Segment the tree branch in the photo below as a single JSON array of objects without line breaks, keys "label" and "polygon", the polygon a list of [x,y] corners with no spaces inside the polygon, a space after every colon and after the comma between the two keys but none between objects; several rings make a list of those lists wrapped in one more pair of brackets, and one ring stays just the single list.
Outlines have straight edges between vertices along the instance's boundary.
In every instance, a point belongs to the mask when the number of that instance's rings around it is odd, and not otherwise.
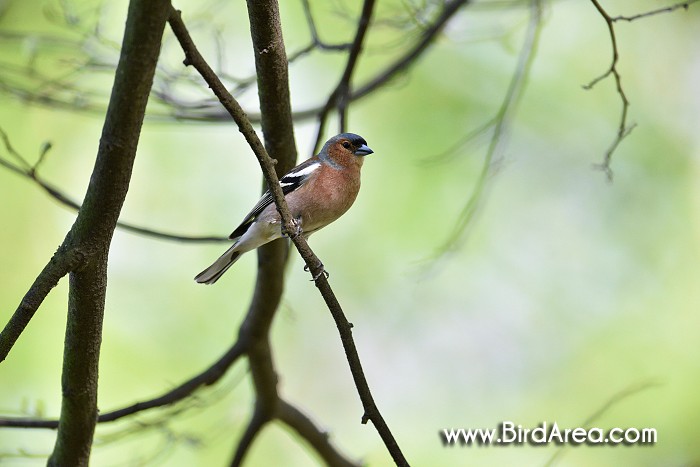
[{"label": "tree branch", "polygon": [[281,399],[278,405],[277,418],[288,426],[309,443],[327,465],[339,467],[357,467],[362,464],[352,462],[340,454],[330,442],[328,434],[320,430],[305,414],[289,403]]},{"label": "tree branch", "polygon": [[419,40],[404,54],[395,61],[350,94],[349,101],[351,102],[366,96],[376,90],[385,85],[400,73],[407,69],[416,62],[428,48],[434,40],[442,31],[447,23],[459,10],[463,6],[470,3],[472,0],[454,0],[446,2],[440,14],[430,26],[424,29]]},{"label": "tree branch", "polygon": [[604,171],[609,181],[613,179],[613,172],[610,166],[613,153],[625,137],[629,135],[636,125],[627,123],[629,107],[630,103],[623,88],[621,76],[617,67],[619,59],[619,55],[615,27],[615,22],[622,21],[630,22],[655,15],[672,12],[682,8],[687,10],[691,4],[695,3],[699,0],[692,0],[653,10],[629,16],[622,15],[614,17],[608,14],[606,10],[602,7],[598,0],[590,0],[605,22],[610,36],[612,51],[612,61],[610,66],[606,71],[582,87],[587,90],[592,89],[596,84],[612,75],[614,79],[616,90],[620,98],[622,107],[615,139],[613,141],[606,151],[602,162],[593,166]]},{"label": "tree branch", "polygon": [[232,461],[230,465],[233,467],[237,467],[242,465],[243,460],[254,440],[263,428],[271,419],[256,405],[250,420],[243,434],[236,447]]},{"label": "tree branch", "polygon": [[[81,207],[79,203],[73,200],[66,194],[39,176],[38,170],[48,151],[50,144],[45,145],[36,163],[32,165],[18,152],[13,148],[6,133],[0,127],[0,137],[3,141],[6,149],[10,155],[17,159],[17,164],[0,156],[0,165],[14,173],[33,182],[58,202],[72,210],[79,211]],[[144,236],[173,241],[198,243],[211,242],[228,242],[229,238],[211,235],[203,236],[190,236],[171,233],[147,228],[118,220],[117,227],[130,232]]]},{"label": "tree branch", "polygon": [[328,115],[331,109],[336,106],[338,110],[339,118],[340,133],[345,132],[347,127],[347,108],[351,89],[350,82],[358,60],[366,33],[372,16],[375,0],[365,0],[363,6],[361,14],[359,19],[355,37],[352,43],[344,71],[336,87],[331,93],[326,103],[319,114],[319,122],[316,140],[314,146],[314,155],[318,150],[322,142],[324,130]]},{"label": "tree branch", "polygon": [[[412,66],[428,49],[435,39],[443,30],[448,21],[465,5],[469,4],[472,0],[453,0],[446,3],[437,18],[423,30],[419,39],[410,49],[358,88],[350,91],[347,102],[351,103],[365,97],[389,83],[392,79]],[[294,111],[293,116],[294,121],[298,122],[318,117],[323,110],[326,104],[320,106]],[[190,115],[186,118],[203,121],[220,121],[225,118],[225,114],[217,109],[211,109],[207,111],[195,115]],[[250,122],[259,122],[261,118],[259,113],[252,112],[248,115]]]},{"label": "tree branch", "polygon": [[247,0],[248,9],[256,68],[261,117],[261,125],[265,142],[265,148],[268,154],[273,154],[278,161],[277,174],[281,176],[293,167],[297,157],[289,91],[287,59],[282,32],[277,0]]},{"label": "tree branch", "polygon": [[462,144],[492,128],[492,132],[476,184],[458,217],[455,227],[444,243],[438,247],[433,257],[438,257],[456,248],[474,219],[481,204],[490,177],[493,172],[494,159],[506,135],[512,116],[516,109],[522,95],[538,48],[542,24],[542,0],[530,0],[530,19],[514,70],[504,97],[496,114],[483,125],[466,135],[459,144]]},{"label": "tree branch", "polygon": [[[244,354],[245,350],[243,343],[239,340],[231,346],[223,356],[205,370],[176,387],[157,397],[122,408],[100,414],[97,419],[98,423],[107,423],[148,410],[177,403],[192,395],[196,390],[203,386],[209,386],[215,384],[240,357]],[[17,417],[1,417],[0,422],[0,427],[35,428],[57,429],[58,425],[58,420]]]},{"label": "tree branch", "polygon": [[63,244],[69,247],[83,248],[87,254],[81,268],[71,271],[68,302],[68,318],[64,348],[61,413],[55,447],[48,464],[52,466],[80,466],[88,464],[95,425],[97,421],[97,383],[106,287],[107,258],[112,237],[128,188],[140,132],[158,58],[169,5],[167,0],[131,0],[129,7],[122,48],[95,164],[83,205]]},{"label": "tree branch", "polygon": [[[309,0],[302,0],[302,3],[310,34],[312,38],[312,42],[309,49],[318,48],[323,50],[342,51],[350,49],[353,45],[351,43],[329,44],[321,40],[316,27],[310,7]],[[291,55],[289,61],[292,61]]]},{"label": "tree branch", "polygon": [[318,287],[337,324],[356,385],[365,410],[363,421],[371,420],[375,426],[390,453],[398,465],[408,465],[390,431],[377,408],[371,396],[350,331],[351,325],[344,316],[343,312],[323,272],[323,265],[310,248],[303,236],[297,233],[274,168],[274,164],[261,143],[239,104],[229,93],[195,47],[180,17],[179,11],[170,15],[170,24],[186,55],[185,64],[194,66],[198,70],[212,90],[235,121],[257,157],[282,220],[283,229],[287,232],[304,260]]},{"label": "tree branch", "polygon": [[624,91],[620,74],[617,68],[619,57],[616,35],[613,20],[603,8],[597,0],[591,0],[591,1],[607,25],[611,41],[612,51],[612,61],[610,67],[602,74],[583,86],[584,89],[590,90],[598,83],[611,75],[614,77],[616,89],[621,101],[622,107],[616,136],[613,142],[605,152],[603,162],[594,166],[605,172],[608,180],[612,181],[613,173],[610,166],[612,155],[624,138],[634,129],[635,125],[627,125],[629,101]]},{"label": "tree branch", "polygon": [[0,334],[0,362],[4,361],[12,348],[48,294],[58,283],[60,279],[84,262],[85,254],[79,249],[62,247],[54,255],[37,277],[32,285],[26,293],[16,310]]},{"label": "tree branch", "polygon": [[683,9],[687,11],[691,4],[695,3],[700,0],[690,0],[688,1],[682,2],[666,7],[664,7],[633,15],[627,16],[621,15],[609,18],[614,22],[620,21],[624,21],[631,22],[640,19],[661,14],[673,12],[679,9]]}]

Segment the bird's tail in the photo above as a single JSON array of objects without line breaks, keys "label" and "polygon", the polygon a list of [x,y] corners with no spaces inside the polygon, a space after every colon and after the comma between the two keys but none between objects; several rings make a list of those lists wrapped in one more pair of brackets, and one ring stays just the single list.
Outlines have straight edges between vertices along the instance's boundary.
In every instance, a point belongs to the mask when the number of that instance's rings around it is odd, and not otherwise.
[{"label": "bird's tail", "polygon": [[234,244],[210,266],[196,276],[195,281],[199,283],[212,284],[216,282],[239,258],[243,252],[235,250],[236,244]]}]

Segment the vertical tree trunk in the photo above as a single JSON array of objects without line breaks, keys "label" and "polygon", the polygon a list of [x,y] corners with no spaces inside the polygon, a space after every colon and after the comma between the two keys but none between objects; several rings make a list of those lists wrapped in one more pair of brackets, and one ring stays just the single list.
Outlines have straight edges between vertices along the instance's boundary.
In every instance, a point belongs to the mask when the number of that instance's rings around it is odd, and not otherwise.
[{"label": "vertical tree trunk", "polygon": [[128,189],[139,136],[159,54],[161,41],[169,10],[170,2],[166,0],[132,0],[130,3],[120,58],[95,164],[87,192],[75,223],[66,237],[62,247],[79,251],[85,257],[81,265],[70,273],[68,309],[68,321],[65,339],[62,382],[62,405],[56,443],[48,464],[58,466],[82,466],[88,464],[97,415],[98,370],[107,279],[107,259],[112,236]]}]

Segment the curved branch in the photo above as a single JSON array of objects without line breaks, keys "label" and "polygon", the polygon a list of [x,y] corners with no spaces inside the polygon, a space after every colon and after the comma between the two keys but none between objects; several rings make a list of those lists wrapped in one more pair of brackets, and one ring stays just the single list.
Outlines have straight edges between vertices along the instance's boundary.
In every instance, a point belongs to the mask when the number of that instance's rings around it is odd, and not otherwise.
[{"label": "curved branch", "polygon": [[455,248],[476,215],[486,189],[488,180],[493,168],[493,161],[507,130],[511,115],[515,110],[520,99],[535,56],[539,42],[542,23],[542,0],[531,0],[530,19],[526,33],[513,74],[502,102],[496,114],[485,124],[468,134],[463,140],[465,142],[489,128],[493,127],[492,133],[477,182],[459,216],[456,225],[448,238],[437,250],[436,256],[440,256]]},{"label": "curved branch", "polygon": [[[198,389],[203,386],[209,386],[215,384],[238,359],[244,354],[245,348],[243,342],[239,340],[231,346],[227,352],[208,368],[178,386],[155,398],[136,403],[129,406],[100,414],[97,419],[98,423],[107,423],[151,409],[174,404],[183,400],[190,396]],[[1,417],[0,422],[0,427],[57,429],[58,425],[58,420],[18,417]]]},{"label": "curved branch", "polygon": [[469,4],[473,0],[454,0],[446,2],[440,14],[433,23],[424,29],[419,40],[407,52],[362,86],[355,90],[349,98],[353,101],[362,98],[383,86],[399,74],[413,65],[428,48],[434,40],[443,30],[448,21],[465,5]]},{"label": "curved branch", "polygon": [[612,155],[624,138],[634,129],[635,125],[627,125],[628,110],[630,103],[624,91],[622,84],[621,76],[617,68],[619,57],[615,28],[613,19],[600,4],[597,0],[591,0],[594,6],[604,20],[608,29],[611,41],[612,53],[612,61],[610,67],[602,74],[582,87],[586,90],[590,90],[598,83],[611,75],[614,77],[616,90],[620,98],[622,107],[616,136],[604,155],[603,162],[594,166],[605,172],[608,180],[612,181],[613,173],[610,166]]},{"label": "curved branch", "polygon": [[115,410],[101,414],[98,418],[98,423],[110,422],[143,411],[176,403],[192,395],[198,388],[215,384],[238,359],[243,355],[245,348],[241,341],[237,341],[229,350],[212,365],[204,371],[169,391],[158,397],[146,401],[140,402],[124,408]]},{"label": "curved branch", "polygon": [[[446,2],[441,12],[432,24],[426,27],[422,32],[419,40],[405,53],[365,83],[349,93],[347,102],[350,103],[365,97],[384,86],[399,74],[412,66],[428,49],[437,36],[441,33],[449,20],[458,12],[460,8],[470,3],[473,0],[454,0]],[[201,121],[223,121],[226,117],[226,113],[213,108],[208,111],[202,112],[196,115],[189,115],[180,117]],[[294,121],[299,122],[318,117],[327,104],[295,111],[292,114]],[[255,124],[261,120],[260,114],[256,112],[249,112],[248,119]]]},{"label": "curved branch", "polygon": [[[38,161],[33,165],[29,164],[26,159],[13,148],[6,133],[0,127],[0,136],[8,153],[18,160],[17,164],[0,156],[0,165],[14,173],[33,182],[50,196],[63,205],[77,212],[82,208],[80,204],[72,199],[66,194],[39,176],[38,169],[47,154],[50,144],[46,144],[39,157]],[[229,238],[211,235],[201,236],[192,236],[176,234],[147,228],[130,223],[118,221],[117,227],[126,231],[145,236],[166,240],[191,243],[220,242],[228,242]]]},{"label": "curved branch", "polygon": [[352,462],[339,453],[336,449],[330,442],[328,434],[322,431],[302,412],[294,406],[284,400],[280,400],[276,417],[296,432],[299,436],[307,441],[320,456],[327,465],[342,467],[357,467],[362,464]]},{"label": "curved branch", "polygon": [[637,124],[627,124],[630,103],[623,88],[621,76],[617,67],[619,59],[619,53],[614,22],[625,21],[629,22],[663,13],[672,12],[682,8],[687,10],[691,4],[695,3],[699,0],[692,0],[653,10],[629,16],[611,16],[601,5],[598,0],[590,0],[605,22],[609,33],[612,51],[612,60],[609,69],[582,87],[587,90],[592,89],[596,84],[612,75],[615,82],[616,91],[620,98],[622,108],[615,138],[606,151],[602,162],[593,166],[604,171],[609,181],[613,179],[613,172],[610,166],[612,155],[624,138],[629,135]]},{"label": "curved branch", "polygon": [[246,428],[240,440],[237,445],[231,464],[232,467],[237,467],[241,465],[245,456],[246,455],[254,440],[263,428],[271,419],[262,411],[258,409],[257,405]]},{"label": "curved branch", "polygon": [[[661,385],[658,381],[648,381],[630,386],[614,394],[599,408],[583,422],[578,425],[583,428],[589,428],[592,424],[609,410],[629,398],[637,394]],[[568,447],[565,443],[557,448],[553,454],[543,466],[548,467],[555,465],[564,453]]]}]

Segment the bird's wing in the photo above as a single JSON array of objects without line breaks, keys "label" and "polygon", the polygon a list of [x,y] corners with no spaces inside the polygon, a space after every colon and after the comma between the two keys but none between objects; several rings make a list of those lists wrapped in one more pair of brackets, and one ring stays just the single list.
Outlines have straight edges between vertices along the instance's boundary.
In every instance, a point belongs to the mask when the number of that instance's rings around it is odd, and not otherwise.
[{"label": "bird's wing", "polygon": [[[312,157],[294,168],[280,179],[280,185],[285,196],[294,191],[305,184],[316,170],[320,168],[321,162]],[[272,195],[269,189],[265,191],[260,199],[248,214],[240,225],[233,231],[229,237],[231,239],[236,239],[243,235],[255,221],[265,208],[274,203]]]}]

